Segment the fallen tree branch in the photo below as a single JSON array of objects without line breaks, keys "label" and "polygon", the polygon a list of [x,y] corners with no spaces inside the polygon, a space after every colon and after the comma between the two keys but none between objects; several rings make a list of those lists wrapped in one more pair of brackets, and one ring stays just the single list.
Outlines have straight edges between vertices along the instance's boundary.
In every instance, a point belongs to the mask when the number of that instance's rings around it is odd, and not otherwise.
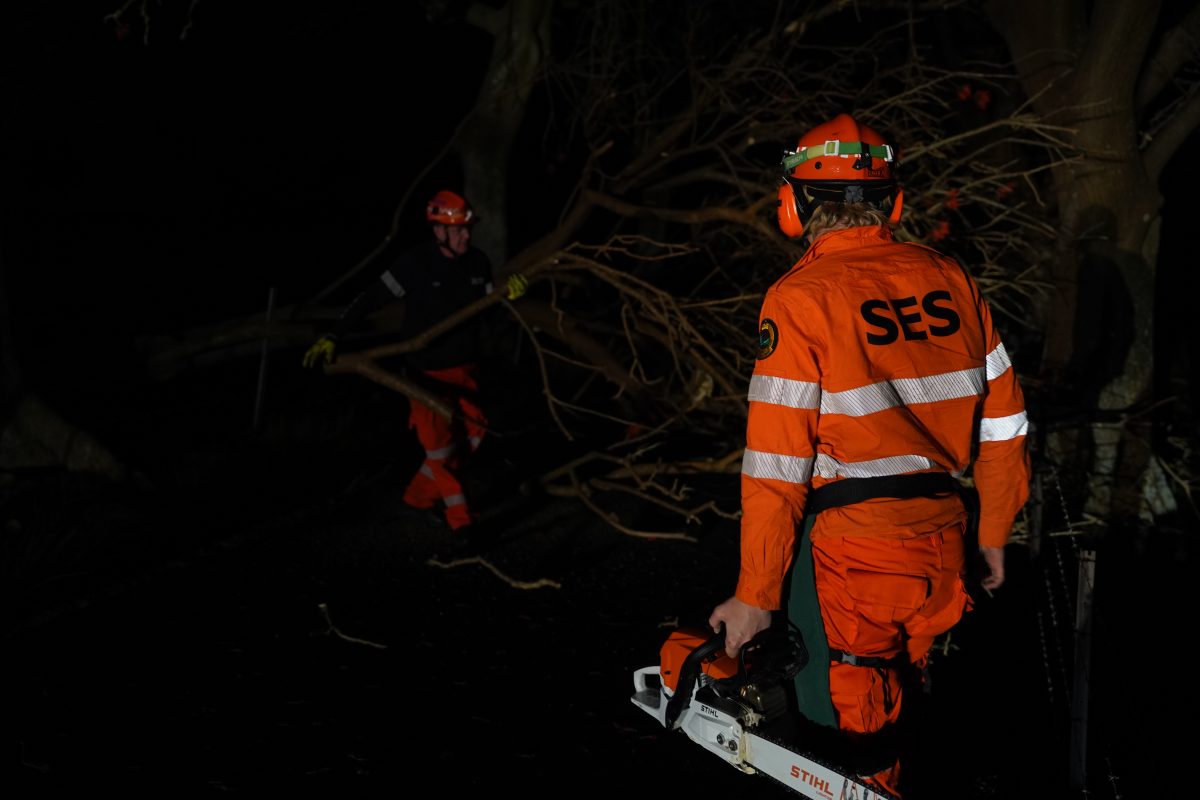
[{"label": "fallen tree branch", "polygon": [[420,402],[446,419],[452,419],[455,413],[446,402],[436,395],[401,376],[380,367],[377,362],[365,352],[339,355],[336,361],[324,367],[325,372],[330,375],[356,373],[386,387],[405,395],[411,399]]}]

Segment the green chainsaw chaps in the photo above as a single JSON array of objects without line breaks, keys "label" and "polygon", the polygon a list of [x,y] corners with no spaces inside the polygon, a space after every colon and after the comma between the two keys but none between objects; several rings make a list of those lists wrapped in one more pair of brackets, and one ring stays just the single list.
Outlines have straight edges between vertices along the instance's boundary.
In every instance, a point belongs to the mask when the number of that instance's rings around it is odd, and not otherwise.
[{"label": "green chainsaw chaps", "polygon": [[817,515],[806,515],[801,525],[789,581],[788,620],[799,631],[809,655],[807,662],[794,678],[796,699],[799,712],[812,722],[828,727],[838,728],[829,688],[829,649],[816,591],[812,559],[810,533]]}]

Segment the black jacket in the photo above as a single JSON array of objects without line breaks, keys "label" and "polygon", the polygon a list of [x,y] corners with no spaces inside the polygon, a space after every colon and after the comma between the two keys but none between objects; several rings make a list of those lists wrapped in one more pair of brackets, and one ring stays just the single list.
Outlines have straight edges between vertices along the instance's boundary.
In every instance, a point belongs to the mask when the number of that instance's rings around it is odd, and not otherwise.
[{"label": "black jacket", "polygon": [[[391,302],[402,302],[404,306],[401,336],[405,339],[418,335],[454,312],[492,291],[491,263],[483,252],[473,248],[457,258],[446,258],[435,240],[403,252],[361,293],[349,304],[330,332],[339,337],[357,327],[367,315]],[[423,371],[476,363],[482,352],[481,316],[476,316],[445,332],[422,349],[405,356],[405,362]]]}]

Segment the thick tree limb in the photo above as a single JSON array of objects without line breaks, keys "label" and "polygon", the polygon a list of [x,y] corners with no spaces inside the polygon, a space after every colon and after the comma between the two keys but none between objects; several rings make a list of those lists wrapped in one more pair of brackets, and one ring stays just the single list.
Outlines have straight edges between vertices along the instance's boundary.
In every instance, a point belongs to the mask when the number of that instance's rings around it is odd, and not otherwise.
[{"label": "thick tree limb", "polygon": [[1160,8],[1160,0],[1139,0],[1135,3],[1124,0],[1097,0],[1093,5],[1086,43],[1079,55],[1076,69],[1080,76],[1074,85],[1082,91],[1082,98],[1088,101],[1104,97],[1115,113],[1123,113],[1127,120],[1132,114],[1132,103],[1142,62],[1145,58]]},{"label": "thick tree limb", "polygon": [[1192,94],[1182,106],[1176,110],[1169,120],[1158,132],[1144,150],[1143,161],[1146,172],[1152,182],[1157,184],[1166,166],[1200,125],[1200,91]]},{"label": "thick tree limb", "polygon": [[335,362],[324,366],[325,373],[329,375],[350,374],[358,374],[421,403],[448,420],[454,417],[454,413],[448,403],[438,396],[401,376],[380,367],[368,352],[339,355]]},{"label": "thick tree limb", "polygon": [[1148,59],[1141,73],[1135,96],[1135,110],[1140,116],[1169,83],[1174,80],[1181,67],[1187,63],[1195,60],[1197,51],[1200,47],[1200,3],[1197,3],[1179,24],[1166,31],[1157,49]]}]

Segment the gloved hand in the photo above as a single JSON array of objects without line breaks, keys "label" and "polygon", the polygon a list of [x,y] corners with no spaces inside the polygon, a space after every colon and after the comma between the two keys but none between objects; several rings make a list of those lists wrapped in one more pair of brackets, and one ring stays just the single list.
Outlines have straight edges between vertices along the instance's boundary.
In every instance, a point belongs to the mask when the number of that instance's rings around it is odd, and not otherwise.
[{"label": "gloved hand", "polygon": [[310,368],[320,363],[325,364],[331,363],[335,360],[336,342],[336,337],[327,334],[320,337],[306,352],[303,358],[303,367]]},{"label": "gloved hand", "polygon": [[524,295],[528,287],[528,279],[518,272],[509,276],[506,282],[506,286],[509,300],[514,300]]}]

